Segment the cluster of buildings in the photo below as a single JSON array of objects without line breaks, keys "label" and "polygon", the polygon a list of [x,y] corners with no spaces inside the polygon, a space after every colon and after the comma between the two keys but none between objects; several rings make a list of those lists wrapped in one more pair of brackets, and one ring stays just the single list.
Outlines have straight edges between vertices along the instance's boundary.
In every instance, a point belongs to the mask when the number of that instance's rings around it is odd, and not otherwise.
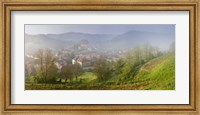
[{"label": "cluster of buildings", "polygon": [[[89,50],[86,46],[82,45],[80,47],[76,47],[79,49],[81,48],[85,49],[86,48],[88,50],[83,50],[86,52],[78,53],[74,54],[73,51],[74,52],[73,50],[65,49],[59,51],[55,53],[55,61],[54,63],[58,69],[58,70],[62,70],[63,67],[68,66],[75,64],[79,64],[82,68],[83,70],[88,71],[92,70],[98,59],[103,58],[108,61],[114,61],[120,58],[121,52],[111,52],[103,51],[105,52],[94,51],[94,49],[93,48],[91,52],[89,47]],[[39,64],[35,63],[35,60],[38,60],[38,58],[31,55],[26,55],[26,60],[25,64],[27,73],[28,76],[34,73],[39,68]]]},{"label": "cluster of buildings", "polygon": [[77,56],[76,57],[72,59],[72,64],[79,64],[83,69],[84,70],[94,69],[93,68],[98,58],[99,60],[100,56],[101,55],[79,55]]},{"label": "cluster of buildings", "polygon": [[91,70],[94,66],[97,60],[98,59],[100,58],[100,54],[94,53],[78,54],[79,55],[75,54],[71,53],[73,52],[67,51],[60,51],[60,52],[56,54],[56,58],[55,65],[56,65],[58,69],[63,69],[61,68],[68,65],[79,64],[82,68],[84,70]]}]

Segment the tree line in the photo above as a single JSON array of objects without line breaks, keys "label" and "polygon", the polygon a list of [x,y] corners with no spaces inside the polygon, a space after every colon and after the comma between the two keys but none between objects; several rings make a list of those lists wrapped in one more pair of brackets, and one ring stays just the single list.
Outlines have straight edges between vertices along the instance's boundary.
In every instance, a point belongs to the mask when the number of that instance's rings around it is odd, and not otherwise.
[{"label": "tree line", "polygon": [[143,64],[154,58],[158,57],[164,54],[164,52],[160,51],[158,47],[154,47],[149,44],[144,44],[146,45],[138,46],[137,46],[126,52],[125,56],[117,60],[118,61],[109,62],[104,59],[98,59],[94,68],[94,72],[96,75],[99,81],[105,81],[113,77],[115,77],[119,80],[115,82],[118,83],[133,77]]},{"label": "tree line", "polygon": [[[108,61],[104,58],[97,59],[95,65],[92,71],[97,77],[97,81],[99,82],[106,81],[111,78],[116,77],[117,79],[116,84],[119,84],[132,78],[137,73],[141,66],[150,60],[157,57],[161,56],[166,53],[173,52],[175,52],[175,45],[173,42],[170,46],[169,51],[167,52],[160,51],[160,49],[149,44],[148,44],[137,46],[126,52],[126,54],[122,57],[116,61],[112,61],[112,62]],[[73,80],[74,79],[78,80],[78,77],[84,72],[82,68],[79,64],[69,64],[65,66],[63,66],[60,70],[55,66],[56,59],[54,55],[52,50],[48,49],[39,49],[35,54],[35,55],[38,59],[35,60],[35,64],[39,65],[38,66],[35,73],[31,76],[35,76],[33,78],[33,82],[38,83],[54,83],[58,82],[61,83],[63,78],[65,82],[69,82]],[[28,73],[28,69],[25,69],[25,72]]]}]

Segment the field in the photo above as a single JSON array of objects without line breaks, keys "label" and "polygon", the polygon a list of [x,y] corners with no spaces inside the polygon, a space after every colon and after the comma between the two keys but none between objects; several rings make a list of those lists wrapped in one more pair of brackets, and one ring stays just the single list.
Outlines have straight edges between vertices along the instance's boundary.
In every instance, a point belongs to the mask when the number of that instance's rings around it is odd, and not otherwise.
[{"label": "field", "polygon": [[[25,87],[26,90],[175,90],[175,57],[174,53],[167,53],[167,54],[151,59],[148,61],[143,63],[137,64],[137,66],[132,67],[129,71],[128,66],[120,67],[114,67],[114,69],[112,75],[105,80],[99,80],[97,76],[97,75],[92,72],[85,72],[80,75],[76,78],[74,78],[69,81],[68,81],[64,79],[57,79],[57,81],[61,81],[62,82],[48,83],[36,83],[26,82]],[[117,73],[121,71],[123,71],[121,73]]]}]

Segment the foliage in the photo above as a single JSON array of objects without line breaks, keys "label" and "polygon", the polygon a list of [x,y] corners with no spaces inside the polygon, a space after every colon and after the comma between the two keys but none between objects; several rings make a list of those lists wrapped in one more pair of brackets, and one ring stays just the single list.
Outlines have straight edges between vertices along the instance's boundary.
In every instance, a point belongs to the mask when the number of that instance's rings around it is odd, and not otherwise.
[{"label": "foliage", "polygon": [[[156,57],[161,56],[161,54],[157,47],[152,47],[151,45],[147,44],[146,43],[143,47],[139,46],[137,46],[128,52],[127,53],[125,58],[124,61],[123,67],[117,69],[117,72],[119,69],[120,73],[119,72],[117,76],[118,76],[116,84],[123,84],[130,80],[131,79],[137,74],[140,69],[141,66],[146,62],[147,62],[152,59]],[[119,63],[118,61],[117,63]]]},{"label": "foliage", "polygon": [[60,78],[67,80],[65,81],[70,80],[70,81],[75,77],[77,80],[77,77],[83,73],[83,71],[79,64],[72,64],[74,65],[70,64],[72,65],[67,65],[63,67],[62,66]]},{"label": "foliage", "polygon": [[147,85],[143,85],[142,89],[162,89],[175,89],[175,58],[174,54],[167,54],[167,55],[157,58],[144,65],[140,70],[138,74],[136,75],[135,79],[131,80],[133,81],[133,83],[141,84],[145,84]]},{"label": "foliage", "polygon": [[[36,54],[38,58],[37,63],[39,65],[35,75],[29,78],[26,78],[26,89],[127,89],[131,89],[136,90],[140,89],[150,90],[148,89],[154,90],[158,89],[161,90],[165,89],[167,90],[171,90],[175,89],[175,50],[173,42],[170,47],[168,52],[162,52],[156,47],[146,44],[143,46],[137,46],[130,50],[126,52],[125,56],[115,61],[108,61],[103,58],[98,59],[92,71],[87,72],[83,72],[82,67],[78,64],[68,64],[62,67],[62,68],[59,72],[54,63],[54,58],[52,50],[39,50]],[[34,81],[30,83],[28,81]]]},{"label": "foliage", "polygon": [[38,59],[35,60],[35,63],[38,65],[37,74],[34,79],[35,79],[34,81],[38,83],[52,83],[56,81],[57,73],[58,75],[57,70],[58,72],[57,68],[54,63],[55,62],[55,58],[52,50],[48,49],[43,50],[41,49],[37,51],[35,55]]},{"label": "foliage", "polygon": [[109,64],[106,60],[102,59],[100,59],[96,61],[96,64],[94,68],[94,72],[96,75],[98,80],[100,81],[104,81],[110,78],[111,73],[111,69]]}]

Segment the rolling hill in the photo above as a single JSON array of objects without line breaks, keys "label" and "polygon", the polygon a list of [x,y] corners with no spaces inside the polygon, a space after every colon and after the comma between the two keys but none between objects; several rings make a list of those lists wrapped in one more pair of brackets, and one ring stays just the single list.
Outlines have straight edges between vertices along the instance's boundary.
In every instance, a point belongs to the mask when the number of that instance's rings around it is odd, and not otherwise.
[{"label": "rolling hill", "polygon": [[134,83],[143,84],[147,84],[139,88],[143,89],[147,89],[152,90],[150,89],[168,90],[174,90],[175,88],[175,58],[174,54],[169,54],[158,58],[154,59],[150,61],[144,65],[142,67],[138,73],[133,80]]},{"label": "rolling hill", "polygon": [[[164,55],[151,60],[140,67],[139,68],[138,72],[135,72],[137,73],[129,78],[130,79],[115,77],[102,84],[106,87],[106,86],[113,87],[110,89],[119,89],[138,90],[174,90],[175,88],[175,58],[174,54],[170,53],[165,55]],[[120,80],[120,81],[118,84],[117,82]]]},{"label": "rolling hill", "polygon": [[89,45],[90,45],[97,48],[101,50],[119,50],[124,49],[131,48],[137,45],[145,44],[147,43],[158,47],[162,50],[164,50],[168,48],[168,47],[174,40],[175,35],[171,36],[173,35],[166,33],[160,33],[141,31],[129,31],[119,35],[118,34],[114,35],[110,34],[93,34],[89,33],[71,32],[60,34],[45,34],[31,35],[25,34],[25,48],[27,52],[32,52],[40,48],[50,48],[54,50],[58,50],[64,48],[69,48],[73,46],[75,44],[82,40],[86,40],[89,41]]},{"label": "rolling hill", "polygon": [[175,58],[174,54],[168,54],[154,59],[143,65],[140,69],[136,76],[134,76],[131,82],[134,85],[131,87],[135,87],[136,89],[140,89],[153,90],[151,89],[157,90],[155,89],[164,90],[174,90],[175,88]]}]

